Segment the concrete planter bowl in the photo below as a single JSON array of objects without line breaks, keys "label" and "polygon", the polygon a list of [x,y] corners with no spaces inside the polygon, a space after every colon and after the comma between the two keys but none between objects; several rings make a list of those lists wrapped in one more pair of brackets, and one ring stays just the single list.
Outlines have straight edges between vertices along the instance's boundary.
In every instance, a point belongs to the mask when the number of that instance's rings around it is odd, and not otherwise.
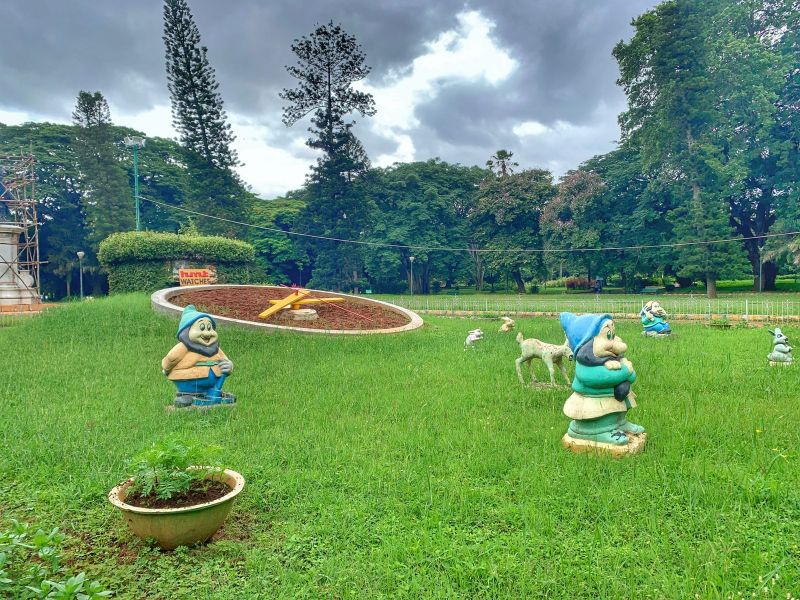
[{"label": "concrete planter bowl", "polygon": [[237,472],[227,469],[220,473],[209,475],[215,479],[224,482],[232,489],[227,495],[210,502],[186,507],[151,509],[134,506],[126,503],[127,490],[134,480],[128,480],[113,488],[108,495],[109,501],[123,512],[125,519],[133,533],[142,540],[153,539],[162,550],[172,550],[179,546],[187,546],[206,541],[220,528],[231,510],[234,499],[242,491],[245,481],[242,475]]}]

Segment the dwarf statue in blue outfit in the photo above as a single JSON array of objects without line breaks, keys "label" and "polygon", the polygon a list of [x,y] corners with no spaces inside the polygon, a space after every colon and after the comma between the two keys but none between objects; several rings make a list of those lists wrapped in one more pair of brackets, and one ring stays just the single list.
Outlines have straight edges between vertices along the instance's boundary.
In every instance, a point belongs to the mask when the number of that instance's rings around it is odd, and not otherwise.
[{"label": "dwarf statue in blue outfit", "polygon": [[[645,428],[627,421],[627,410],[636,406],[635,397],[631,390],[631,385],[637,377],[632,364],[624,355],[628,347],[615,333],[615,325],[609,314],[589,314],[578,316],[571,313],[561,313],[560,319],[576,361],[576,369],[572,385],[573,393],[565,403],[564,412],[572,420],[563,441],[565,445],[573,449],[583,449],[591,447],[619,452],[633,451],[623,448],[633,441],[645,441]],[[636,450],[640,449],[642,443],[637,443]]]},{"label": "dwarf statue in blue outfit", "polygon": [[669,325],[666,320],[667,313],[657,300],[651,300],[645,304],[640,313],[641,321],[644,328],[643,335],[653,337],[665,336],[671,334],[671,330]]},{"label": "dwarf statue in blue outfit", "polygon": [[224,380],[233,371],[233,364],[219,348],[216,323],[212,317],[199,311],[192,305],[188,305],[183,310],[178,329],[177,337],[179,341],[162,360],[162,372],[178,387],[174,406],[181,408],[192,406],[208,406],[218,404],[231,404],[235,402],[235,396],[221,391]]}]

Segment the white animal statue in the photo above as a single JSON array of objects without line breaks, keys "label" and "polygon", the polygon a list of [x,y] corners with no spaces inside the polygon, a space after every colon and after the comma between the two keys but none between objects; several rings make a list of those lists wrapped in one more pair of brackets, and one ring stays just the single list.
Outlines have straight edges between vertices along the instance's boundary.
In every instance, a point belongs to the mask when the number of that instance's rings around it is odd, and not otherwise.
[{"label": "white animal statue", "polygon": [[504,323],[500,326],[499,332],[508,332],[513,329],[515,325],[515,321],[510,318],[505,316],[501,316],[500,318]]},{"label": "white animal statue", "polygon": [[549,372],[551,385],[555,386],[554,375],[554,364],[557,364],[567,384],[571,385],[564,361],[565,356],[570,362],[575,358],[567,340],[561,345],[546,343],[534,338],[524,339],[523,333],[519,332],[515,340],[520,344],[521,356],[515,360],[517,374],[521,384],[526,385],[521,370],[521,363],[528,363],[531,375],[531,385],[537,383],[532,363],[532,358],[539,358],[545,363]]},{"label": "white animal statue", "polygon": [[782,329],[776,327],[774,330],[768,330],[773,336],[773,346],[772,351],[768,356],[769,363],[780,363],[787,364],[792,363],[794,359],[791,353],[793,348],[788,343],[788,337],[780,330]]},{"label": "white animal statue", "polygon": [[477,329],[469,331],[464,344],[464,349],[470,348],[474,349],[476,341],[483,339],[483,333],[481,329]]}]

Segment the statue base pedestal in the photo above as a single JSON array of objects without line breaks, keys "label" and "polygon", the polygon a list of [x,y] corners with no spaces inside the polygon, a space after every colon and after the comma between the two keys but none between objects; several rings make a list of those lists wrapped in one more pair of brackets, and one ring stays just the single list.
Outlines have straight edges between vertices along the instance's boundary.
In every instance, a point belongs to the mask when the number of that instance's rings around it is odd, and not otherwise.
[{"label": "statue base pedestal", "polygon": [[34,285],[34,279],[29,271],[19,269],[19,256],[18,252],[20,235],[25,230],[17,224],[3,221],[0,225],[0,306],[34,305],[39,303],[39,297]]},{"label": "statue base pedestal", "polygon": [[195,411],[206,411],[221,408],[232,408],[236,406],[236,402],[233,403],[208,405],[206,406],[200,406],[192,405],[185,407],[181,407],[179,408],[172,404],[165,406],[165,411],[169,413],[175,413]]},{"label": "statue base pedestal", "polygon": [[785,367],[789,366],[793,364],[793,362],[782,362],[769,360],[769,365],[773,367],[776,366],[780,366]]},{"label": "statue base pedestal", "polygon": [[287,307],[278,313],[278,319],[286,321],[310,321],[317,320],[319,317],[316,310],[307,308],[293,309]]},{"label": "statue base pedestal", "polygon": [[638,454],[643,450],[647,439],[647,433],[637,434],[626,434],[630,440],[628,444],[622,445],[617,445],[573,438],[567,432],[562,439],[562,445],[567,449],[575,453],[588,452],[610,454],[616,457],[627,455]]},{"label": "statue base pedestal", "polygon": [[656,338],[667,338],[674,334],[670,333],[660,333],[654,332],[642,331],[641,335],[645,337]]},{"label": "statue base pedestal", "polygon": [[289,312],[293,321],[312,321],[318,319],[318,314],[316,310],[312,309],[300,309],[294,310],[294,309],[289,311]]},{"label": "statue base pedestal", "polygon": [[4,285],[0,285],[0,306],[29,306],[39,304],[39,298],[35,291],[22,286]]}]

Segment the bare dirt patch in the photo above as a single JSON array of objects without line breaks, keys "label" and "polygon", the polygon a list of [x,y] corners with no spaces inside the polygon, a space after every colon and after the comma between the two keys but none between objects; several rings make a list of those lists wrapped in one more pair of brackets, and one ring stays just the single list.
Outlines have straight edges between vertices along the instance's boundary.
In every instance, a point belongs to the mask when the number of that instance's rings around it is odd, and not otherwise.
[{"label": "bare dirt patch", "polygon": [[[336,303],[319,303],[312,306],[320,318],[312,321],[293,321],[281,312],[265,320],[257,316],[271,305],[269,301],[283,298],[291,293],[291,289],[259,287],[227,287],[217,289],[189,291],[178,294],[170,298],[170,302],[181,308],[193,303],[197,309],[208,313],[225,317],[286,326],[325,330],[368,330],[400,327],[409,323],[410,319],[405,315],[375,303],[348,298]],[[335,293],[312,292],[307,298],[322,298],[339,297]]]},{"label": "bare dirt patch", "polygon": [[133,506],[155,509],[162,508],[179,508],[206,503],[221,498],[232,490],[225,482],[209,480],[193,482],[186,493],[178,494],[169,499],[161,499],[154,496],[142,496],[136,493],[126,496],[125,502]]}]

